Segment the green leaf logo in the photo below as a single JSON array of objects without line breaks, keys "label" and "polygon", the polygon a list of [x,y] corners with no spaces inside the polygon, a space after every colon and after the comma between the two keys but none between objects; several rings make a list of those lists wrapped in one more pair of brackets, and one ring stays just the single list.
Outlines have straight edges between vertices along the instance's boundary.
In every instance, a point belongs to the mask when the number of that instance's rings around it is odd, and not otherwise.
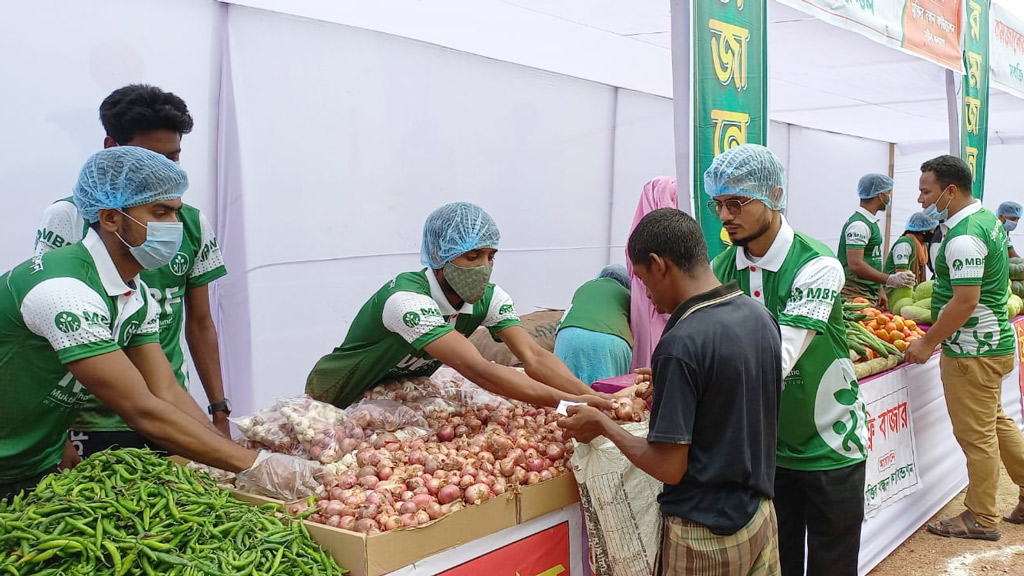
[{"label": "green leaf logo", "polygon": [[954,260],[952,266],[953,270],[958,272],[962,270],[963,268],[963,261],[959,259],[955,259],[957,260]]},{"label": "green leaf logo", "polygon": [[81,319],[74,313],[67,311],[62,311],[56,315],[54,322],[57,329],[64,333],[70,333],[78,331],[81,327]]},{"label": "green leaf logo", "polygon": [[411,311],[407,312],[403,315],[403,322],[408,328],[413,328],[419,325],[421,321],[420,315],[415,312]]}]

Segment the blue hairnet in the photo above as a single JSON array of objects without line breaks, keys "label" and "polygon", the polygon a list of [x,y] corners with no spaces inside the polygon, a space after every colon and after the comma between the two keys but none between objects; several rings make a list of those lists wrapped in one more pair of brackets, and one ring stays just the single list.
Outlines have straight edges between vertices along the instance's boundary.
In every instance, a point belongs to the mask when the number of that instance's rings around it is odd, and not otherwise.
[{"label": "blue hairnet", "polygon": [[130,146],[120,146],[102,150],[88,159],[82,168],[73,192],[74,202],[83,217],[90,222],[98,221],[100,209],[122,209],[162,200],[180,198],[188,187],[187,174],[182,168],[162,155],[140,147]]},{"label": "blue hairnet", "polygon": [[493,219],[479,206],[465,202],[457,202],[442,206],[430,214],[425,222],[421,252],[421,263],[433,269],[440,269],[463,253],[482,248],[498,248],[500,233]]},{"label": "blue hairnet", "polygon": [[609,278],[616,280],[622,284],[628,291],[631,286],[631,279],[626,267],[620,264],[613,264],[607,266],[602,269],[598,276],[598,279]]},{"label": "blue hairnet", "polygon": [[773,210],[785,212],[786,198],[785,190],[786,180],[784,168],[780,160],[766,147],[754,144],[744,144],[725,151],[715,158],[704,174],[705,190],[709,196],[732,195],[755,199],[760,201]]},{"label": "blue hairnet", "polygon": [[939,224],[938,220],[930,218],[922,212],[917,212],[912,215],[908,221],[905,230],[912,232],[919,232],[930,231],[936,228]]},{"label": "blue hairnet", "polygon": [[1023,210],[1021,205],[1015,202],[1008,201],[1000,204],[997,211],[997,215],[1007,217],[1007,216],[1021,218]]},{"label": "blue hairnet", "polygon": [[881,194],[892,190],[893,186],[893,180],[886,175],[880,174],[867,174],[860,178],[858,185],[858,196],[862,199],[868,199],[873,198]]}]

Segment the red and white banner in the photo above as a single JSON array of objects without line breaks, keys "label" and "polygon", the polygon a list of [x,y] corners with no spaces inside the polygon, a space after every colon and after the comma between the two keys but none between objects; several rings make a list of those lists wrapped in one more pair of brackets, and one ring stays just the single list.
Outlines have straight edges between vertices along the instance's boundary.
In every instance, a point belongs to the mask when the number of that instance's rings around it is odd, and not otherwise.
[{"label": "red and white banner", "polygon": [[896,379],[876,379],[861,390],[867,405],[869,443],[865,488],[865,513],[867,517],[874,516],[880,510],[905,496],[914,493],[920,486],[920,477],[917,469],[916,446],[910,409],[908,389],[905,383]]}]

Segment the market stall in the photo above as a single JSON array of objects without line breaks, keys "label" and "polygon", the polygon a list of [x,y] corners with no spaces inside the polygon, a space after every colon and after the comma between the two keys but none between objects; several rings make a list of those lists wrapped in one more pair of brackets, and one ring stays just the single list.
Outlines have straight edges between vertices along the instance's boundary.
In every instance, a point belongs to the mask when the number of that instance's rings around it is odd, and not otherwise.
[{"label": "market stall", "polygon": [[[872,437],[869,449],[866,494],[868,516],[863,527],[860,557],[860,574],[865,575],[967,486],[966,460],[952,432],[939,375],[939,355],[935,354],[925,365],[901,365],[893,370],[869,377],[861,381],[861,391],[869,411],[869,429]],[[1021,373],[1019,361],[1003,381],[1003,405],[1006,412],[1023,430]],[[1018,318],[1014,324],[1020,330],[1024,320]]]}]

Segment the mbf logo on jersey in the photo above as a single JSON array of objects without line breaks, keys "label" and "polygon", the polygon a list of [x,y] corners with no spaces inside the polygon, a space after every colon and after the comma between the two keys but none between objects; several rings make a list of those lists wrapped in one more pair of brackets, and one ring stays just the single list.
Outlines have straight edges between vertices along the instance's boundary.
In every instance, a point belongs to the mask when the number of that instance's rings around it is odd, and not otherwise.
[{"label": "mbf logo on jersey", "polygon": [[133,320],[124,328],[123,335],[123,342],[127,342],[138,332],[140,325],[138,321]]},{"label": "mbf logo on jersey", "polygon": [[189,266],[189,259],[187,255],[182,252],[177,252],[168,265],[173,274],[181,277],[187,273]]},{"label": "mbf logo on jersey", "polygon": [[421,320],[420,315],[415,312],[411,311],[407,312],[403,315],[403,322],[408,328],[413,328],[419,325]]},{"label": "mbf logo on jersey", "polygon": [[63,333],[67,334],[78,331],[81,327],[81,320],[75,313],[67,311],[62,311],[56,315],[54,322],[57,329]]},{"label": "mbf logo on jersey", "polygon": [[63,376],[51,390],[47,396],[46,402],[63,408],[73,409],[77,409],[84,403],[88,396],[88,391],[68,372]]}]

